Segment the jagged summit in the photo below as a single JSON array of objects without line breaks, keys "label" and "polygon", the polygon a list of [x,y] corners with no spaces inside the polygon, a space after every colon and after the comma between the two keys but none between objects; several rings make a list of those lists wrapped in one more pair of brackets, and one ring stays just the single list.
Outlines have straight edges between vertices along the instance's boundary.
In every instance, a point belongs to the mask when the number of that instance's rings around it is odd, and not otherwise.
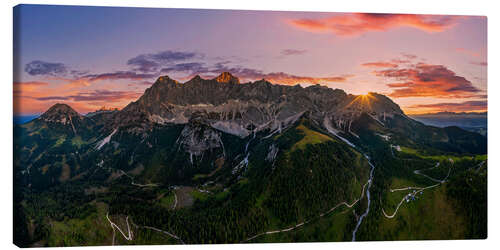
[{"label": "jagged summit", "polygon": [[255,127],[259,130],[269,129],[274,130],[289,124],[306,112],[317,124],[325,124],[339,130],[349,129],[351,123],[360,117],[361,113],[366,113],[376,120],[383,121],[387,118],[396,115],[404,115],[399,106],[383,95],[372,93],[365,95],[356,95],[346,94],[343,90],[329,88],[325,86],[315,85],[304,88],[299,85],[294,86],[274,84],[264,80],[244,83],[239,83],[239,79],[228,72],[223,72],[218,77],[211,79],[206,79],[196,76],[182,84],[166,76],[160,77],[152,87],[148,88],[140,98],[117,113],[113,122],[107,124],[109,130],[119,127],[128,127],[138,132],[150,129],[156,124],[186,124],[199,113],[211,127],[224,132],[243,137],[253,133],[247,128]]},{"label": "jagged summit", "polygon": [[238,78],[232,75],[231,73],[227,72],[222,72],[220,75],[213,79],[220,83],[232,83],[236,84],[240,83]]},{"label": "jagged summit", "polygon": [[154,85],[157,84],[163,84],[167,83],[174,84],[174,85],[179,83],[178,81],[171,78],[167,75],[163,75],[165,76],[159,76]]}]

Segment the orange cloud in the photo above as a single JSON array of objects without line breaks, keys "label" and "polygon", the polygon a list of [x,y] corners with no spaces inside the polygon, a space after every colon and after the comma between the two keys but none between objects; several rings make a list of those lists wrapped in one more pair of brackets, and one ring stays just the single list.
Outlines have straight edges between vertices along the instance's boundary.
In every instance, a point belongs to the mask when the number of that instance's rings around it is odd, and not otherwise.
[{"label": "orange cloud", "polygon": [[345,82],[349,78],[353,77],[353,75],[347,75],[327,77],[316,77],[300,76],[288,74],[281,72],[271,73],[265,74],[264,78],[270,82],[275,84],[279,84],[294,85],[302,83],[316,84],[336,82]]},{"label": "orange cloud", "polygon": [[58,76],[50,76],[45,78],[49,80],[66,82],[64,88],[69,89],[75,88],[86,87],[90,86],[92,83],[100,81],[109,80],[123,80],[127,79],[129,80],[136,81],[154,78],[156,74],[146,74],[138,73],[131,71],[117,71],[112,73],[92,74],[88,74],[73,78],[70,78]]},{"label": "orange cloud", "polygon": [[288,24],[300,29],[311,32],[318,32],[322,33],[331,32],[339,36],[354,36],[369,32],[379,32],[404,27],[409,27],[432,33],[445,31],[455,25],[460,16],[419,15],[411,14],[384,14],[362,13],[353,13],[319,19],[300,19],[288,20]]},{"label": "orange cloud", "polygon": [[66,83],[63,87],[66,89],[78,88],[83,87],[87,87],[91,85],[90,81],[88,79],[82,78],[76,79],[60,77],[48,77],[47,79],[51,80],[60,81],[66,82]]},{"label": "orange cloud", "polygon": [[470,50],[463,48],[456,48],[456,50],[457,52],[465,54],[471,56],[475,57],[479,57],[480,55],[480,53],[475,51]]},{"label": "orange cloud", "polygon": [[458,75],[454,72],[442,65],[434,65],[422,63],[418,63],[409,68],[395,69],[393,68],[384,70],[374,71],[375,75],[401,81],[398,82],[387,84],[387,86],[394,89],[392,93],[388,94],[392,97],[432,97],[445,98],[449,97],[458,98],[465,98],[478,97],[481,90],[472,85],[470,81],[463,77]]},{"label": "orange cloud", "polygon": [[362,66],[368,67],[385,68],[397,68],[398,66],[398,64],[389,62],[370,62],[368,63],[363,63]]},{"label": "orange cloud", "polygon": [[48,86],[49,84],[46,82],[34,81],[30,81],[28,82],[13,82],[13,87],[14,93],[19,92],[32,91],[44,86]]},{"label": "orange cloud", "polygon": [[29,81],[27,82],[13,82],[13,85],[16,86],[45,86],[49,84],[47,82],[33,81]]},{"label": "orange cloud", "polygon": [[69,105],[73,108],[80,113],[87,113],[99,109],[102,105],[100,106],[82,102],[60,101],[55,100],[49,101],[42,101],[34,99],[30,97],[23,96],[14,97],[14,115],[27,114],[39,114],[44,112],[48,109],[54,104],[63,102]]},{"label": "orange cloud", "polygon": [[50,87],[50,83],[33,81],[34,82],[14,82],[14,90],[13,94],[14,104],[14,112],[17,114],[34,114],[43,112],[56,103],[62,102],[72,106],[76,110],[81,113],[85,113],[96,110],[103,106],[123,107],[132,101],[136,100],[141,94],[135,91],[109,90],[104,89],[87,91],[56,87]]}]

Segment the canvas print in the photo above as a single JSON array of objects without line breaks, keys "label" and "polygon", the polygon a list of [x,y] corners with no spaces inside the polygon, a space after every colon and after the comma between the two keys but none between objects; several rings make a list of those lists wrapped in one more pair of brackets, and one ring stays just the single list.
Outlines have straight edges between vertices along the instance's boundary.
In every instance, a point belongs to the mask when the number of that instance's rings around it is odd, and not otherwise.
[{"label": "canvas print", "polygon": [[355,241],[485,239],[487,234],[487,19],[483,16],[228,10],[23,5],[14,7],[13,157],[14,243],[22,247],[41,247],[119,245],[322,242]]}]

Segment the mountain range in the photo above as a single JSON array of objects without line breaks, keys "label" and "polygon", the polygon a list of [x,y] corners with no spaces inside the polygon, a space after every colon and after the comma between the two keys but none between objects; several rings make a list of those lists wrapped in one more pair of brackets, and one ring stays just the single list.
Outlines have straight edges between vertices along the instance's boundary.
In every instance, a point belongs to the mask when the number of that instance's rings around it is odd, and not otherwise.
[{"label": "mountain range", "polygon": [[[380,94],[352,95],[340,90],[317,85],[307,87],[272,84],[266,80],[244,83],[227,71],[209,80],[197,76],[183,83],[162,75],[139,99],[120,110],[105,110],[82,115],[66,104],[56,104],[34,120],[14,127],[15,242],[19,245],[63,246],[84,244],[97,245],[115,243],[114,228],[108,215],[125,229],[132,220],[132,236],[117,239],[118,244],[257,242],[298,241],[367,240],[401,238],[395,229],[374,233],[371,227],[380,222],[384,202],[392,199],[386,192],[396,180],[426,186],[433,181],[414,174],[415,168],[431,165],[437,160],[449,165],[448,159],[455,159],[455,166],[478,165],[478,156],[487,153],[486,137],[457,127],[439,128],[425,125],[409,117],[389,98]],[[445,229],[443,236],[483,238],[484,224],[457,232]],[[450,221],[460,218],[464,225],[472,218],[466,209],[458,210],[450,205]],[[274,229],[293,227],[284,233],[307,224],[303,232],[280,236],[265,236]],[[429,239],[423,228],[416,227],[417,232],[410,232],[410,239]],[[325,211],[335,212],[341,202],[344,211],[350,211],[346,216],[333,213],[326,218]],[[464,206],[458,195],[449,194],[446,199],[456,199],[457,207]],[[73,226],[74,237],[65,238],[60,235]],[[83,225],[95,225],[95,231],[91,233]],[[463,172],[454,169],[450,178]],[[171,237],[161,238],[162,232],[167,232]],[[403,157],[414,159],[408,163]],[[336,223],[339,215],[342,223]]]},{"label": "mountain range", "polygon": [[439,112],[437,113],[429,113],[425,114],[411,115],[411,118],[421,122],[428,125],[439,127],[445,127],[456,126],[468,131],[480,133],[481,135],[486,136],[487,134],[487,112],[476,112],[466,113],[462,112],[458,113],[452,112]]}]

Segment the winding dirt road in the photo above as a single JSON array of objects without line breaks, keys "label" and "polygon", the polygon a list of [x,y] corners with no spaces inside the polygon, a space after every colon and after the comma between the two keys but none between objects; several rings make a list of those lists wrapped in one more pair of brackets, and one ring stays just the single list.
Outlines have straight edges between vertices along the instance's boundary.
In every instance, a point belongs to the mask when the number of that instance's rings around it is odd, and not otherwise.
[{"label": "winding dirt road", "polygon": [[168,235],[168,236],[173,238],[177,240],[182,244],[185,244],[181,239],[180,237],[174,234],[164,230],[159,229],[154,227],[148,226],[140,226],[133,223],[132,223],[135,227],[139,228],[143,228],[155,231]]},{"label": "winding dirt road", "polygon": [[[113,230],[112,245],[116,244],[115,243],[115,234],[116,230],[118,230],[126,240],[130,241],[133,240],[133,232],[130,228],[129,219],[128,221],[129,216],[126,217],[126,219],[128,235],[123,232],[122,230],[118,225],[111,221],[109,217],[109,213],[106,213],[106,218],[110,224]],[[180,238],[180,237],[174,234],[164,230],[149,226],[139,226],[132,222],[133,225],[137,228],[143,228],[153,230],[167,235],[177,240],[183,244],[185,244]]]},{"label": "winding dirt road", "polygon": [[[358,229],[364,217],[369,213],[370,201],[370,196],[369,189],[372,183],[374,167],[371,163],[368,157],[365,155],[371,167],[370,176],[369,180],[363,185],[361,196],[357,199],[351,204],[349,204],[345,201],[338,204],[327,211],[318,215],[314,218],[322,217],[332,212],[338,208],[343,205],[349,208],[351,208],[356,204],[362,199],[364,198],[365,190],[366,189],[367,199],[368,197],[368,203],[367,210],[360,217],[357,221],[356,229],[353,232],[353,241],[355,241],[355,236]],[[312,219],[304,221],[288,228],[265,232],[252,236],[241,242],[247,242],[263,235],[266,235],[279,233],[292,231],[309,223]],[[368,184],[368,188],[365,187],[367,187]]]},{"label": "winding dirt road", "polygon": [[156,183],[144,184],[135,183],[134,178],[135,177],[131,176],[124,171],[120,169],[119,170],[122,174],[123,175],[124,175],[131,179],[131,185],[137,186],[140,187],[157,187],[159,184]]},{"label": "winding dirt road", "polygon": [[177,205],[178,201],[177,195],[176,194],[174,190],[174,203],[172,209],[175,209]]},{"label": "winding dirt road", "polygon": [[[450,166],[447,175],[443,180],[439,180],[431,177],[422,173],[421,172],[421,171],[426,170],[430,170],[439,167],[440,163],[438,162],[435,166],[430,168],[419,170],[415,170],[414,173],[415,174],[421,175],[437,183],[433,185],[421,188],[419,187],[407,187],[394,189],[390,189],[390,192],[402,191],[407,190],[413,190],[413,192],[411,192],[404,196],[398,204],[396,208],[396,209],[392,215],[388,215],[385,211],[382,207],[382,212],[385,217],[390,219],[395,217],[399,209],[404,202],[406,200],[417,193],[423,191],[427,189],[433,188],[445,183],[449,176],[451,171],[451,167]],[[453,161],[451,161],[452,163],[453,165]]]},{"label": "winding dirt road", "polygon": [[109,219],[109,213],[107,213],[106,216],[106,218],[110,224],[113,230],[113,236],[112,245],[114,245],[115,239],[115,229],[117,229],[122,235],[125,239],[129,241],[133,239],[133,233],[130,229],[130,226],[128,220],[128,215],[126,218],[127,227],[128,233],[128,237],[121,229],[121,228]]}]

